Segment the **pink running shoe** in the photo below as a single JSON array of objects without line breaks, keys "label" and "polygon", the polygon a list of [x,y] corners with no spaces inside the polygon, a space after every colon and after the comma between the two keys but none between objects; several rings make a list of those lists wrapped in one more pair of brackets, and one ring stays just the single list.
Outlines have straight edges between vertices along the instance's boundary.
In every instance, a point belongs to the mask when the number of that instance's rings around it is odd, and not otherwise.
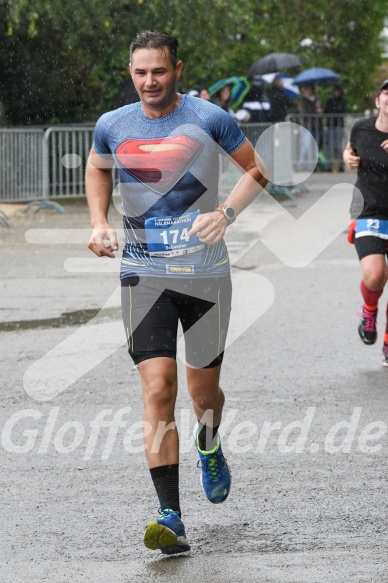
[{"label": "pink running shoe", "polygon": [[376,323],[378,310],[372,311],[368,310],[364,305],[362,311],[362,317],[359,324],[358,329],[359,334],[364,343],[368,345],[375,344],[377,337]]}]

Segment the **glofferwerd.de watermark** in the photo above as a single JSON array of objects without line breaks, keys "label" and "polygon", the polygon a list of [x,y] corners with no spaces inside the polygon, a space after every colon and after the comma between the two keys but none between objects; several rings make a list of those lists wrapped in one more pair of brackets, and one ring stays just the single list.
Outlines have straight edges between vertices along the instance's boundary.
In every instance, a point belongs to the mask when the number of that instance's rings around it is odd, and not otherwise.
[{"label": "glofferwerd.de watermark", "polygon": [[[135,419],[130,407],[100,410],[87,424],[78,420],[60,421],[60,407],[52,407],[45,413],[37,409],[22,409],[12,414],[5,422],[2,428],[1,439],[2,448],[11,454],[20,455],[30,453],[42,455],[55,451],[59,454],[69,454],[77,450],[85,462],[94,456],[107,461],[116,448],[123,448],[128,454],[136,454],[148,449],[152,452],[157,452],[167,432],[177,428],[180,438],[180,453],[187,452],[194,448],[193,429],[195,422],[192,411],[181,408],[174,423],[159,422],[157,429],[153,432],[151,424],[146,421]],[[382,449],[387,426],[383,421],[361,422],[362,407],[355,407],[346,419],[337,420],[326,430],[318,429],[316,407],[308,407],[302,418],[286,422],[266,419],[258,423],[248,418],[245,412],[232,408],[224,416],[220,431],[224,451],[233,454],[252,452],[256,454],[265,454],[276,452],[283,454],[315,454],[321,450],[329,454],[346,453],[356,450],[368,454],[376,453]],[[211,425],[211,412],[207,412],[202,420]]]}]

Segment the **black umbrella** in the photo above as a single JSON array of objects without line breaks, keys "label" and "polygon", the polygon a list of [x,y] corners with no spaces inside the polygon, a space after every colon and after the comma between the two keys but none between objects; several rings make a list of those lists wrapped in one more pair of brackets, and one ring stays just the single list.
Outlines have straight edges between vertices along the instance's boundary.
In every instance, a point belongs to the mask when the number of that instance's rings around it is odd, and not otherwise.
[{"label": "black umbrella", "polygon": [[249,68],[247,72],[247,77],[252,77],[256,75],[260,75],[282,71],[286,69],[301,67],[305,63],[297,56],[290,53],[272,53],[254,62]]}]

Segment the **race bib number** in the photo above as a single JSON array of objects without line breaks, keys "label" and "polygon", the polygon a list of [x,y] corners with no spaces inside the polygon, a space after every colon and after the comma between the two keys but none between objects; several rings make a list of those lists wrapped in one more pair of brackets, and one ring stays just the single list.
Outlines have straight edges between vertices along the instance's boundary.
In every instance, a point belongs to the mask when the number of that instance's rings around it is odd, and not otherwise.
[{"label": "race bib number", "polygon": [[145,220],[145,231],[148,251],[151,256],[170,257],[198,251],[204,247],[196,235],[189,236],[189,232],[195,219],[199,215],[199,211],[189,212],[177,217],[170,216],[164,217],[152,217]]},{"label": "race bib number", "polygon": [[361,219],[356,219],[356,231],[355,236],[356,238],[364,236],[374,236],[385,239],[388,239],[388,220],[369,218],[365,218]]}]

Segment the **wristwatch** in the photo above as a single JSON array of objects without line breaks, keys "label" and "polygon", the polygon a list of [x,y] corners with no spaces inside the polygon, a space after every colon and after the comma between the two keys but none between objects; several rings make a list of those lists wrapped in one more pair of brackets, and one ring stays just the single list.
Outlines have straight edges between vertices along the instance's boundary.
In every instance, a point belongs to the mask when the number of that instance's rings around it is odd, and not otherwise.
[{"label": "wristwatch", "polygon": [[225,204],[221,205],[214,210],[216,210],[220,211],[225,217],[229,224],[231,224],[235,221],[237,216],[236,212],[232,207]]}]

